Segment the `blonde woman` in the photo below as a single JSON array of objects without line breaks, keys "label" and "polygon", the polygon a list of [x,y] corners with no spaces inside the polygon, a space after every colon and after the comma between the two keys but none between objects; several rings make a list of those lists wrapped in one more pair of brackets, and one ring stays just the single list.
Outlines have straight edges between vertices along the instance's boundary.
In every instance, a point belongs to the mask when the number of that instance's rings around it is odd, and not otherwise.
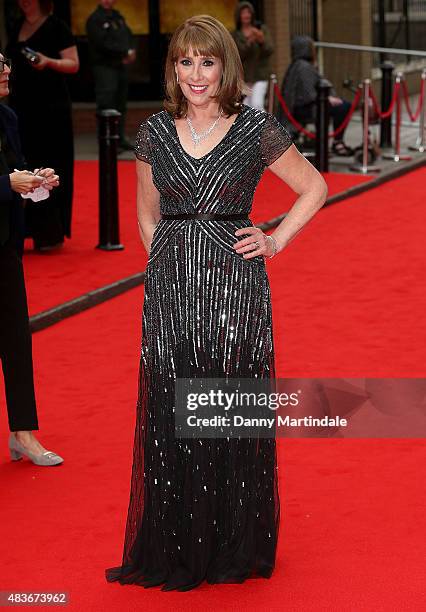
[{"label": "blonde woman", "polygon": [[[206,580],[210,583],[241,582],[252,576],[269,578],[274,570],[279,521],[279,506],[275,438],[179,439],[175,434],[175,381],[179,378],[273,378],[274,360],[270,292],[265,259],[278,255],[324,203],[327,188],[320,174],[298,153],[285,129],[269,114],[242,104],[243,78],[241,60],[231,35],[219,21],[203,14],[186,20],[175,32],[170,43],[165,71],[166,93],[165,109],[140,124],[136,144],[138,186],[137,205],[141,240],[149,255],[146,272],[141,361],[130,497],[122,565],[106,570],[107,580],[149,586],[162,585],[162,590],[190,590]],[[267,166],[301,195],[283,222],[268,237],[249,220],[254,191]]]}]

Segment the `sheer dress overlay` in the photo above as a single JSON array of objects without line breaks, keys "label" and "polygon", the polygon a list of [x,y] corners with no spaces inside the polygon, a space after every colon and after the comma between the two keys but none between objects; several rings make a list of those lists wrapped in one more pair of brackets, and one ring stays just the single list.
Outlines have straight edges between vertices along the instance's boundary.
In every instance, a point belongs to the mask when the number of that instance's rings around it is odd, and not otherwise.
[{"label": "sheer dress overlay", "polygon": [[[246,260],[233,249],[236,229],[253,225],[249,219],[237,221],[203,220],[162,220],[155,229],[146,271],[140,368],[130,496],[121,566],[106,569],[106,580],[148,586],[162,585],[163,590],[190,590],[205,580],[210,583],[241,582],[250,577],[270,577],[274,569],[280,513],[275,439],[180,439],[175,437],[174,402],[174,382],[176,378],[209,377],[273,378],[275,373],[270,290],[264,257],[260,256]],[[163,110],[140,124],[135,149],[137,158],[151,164],[153,181],[159,192],[161,213],[250,213],[255,189],[266,167],[278,159],[292,145],[291,136],[271,114],[242,105],[242,109],[223,140],[209,153],[198,160],[185,152],[180,143],[172,116]]]}]

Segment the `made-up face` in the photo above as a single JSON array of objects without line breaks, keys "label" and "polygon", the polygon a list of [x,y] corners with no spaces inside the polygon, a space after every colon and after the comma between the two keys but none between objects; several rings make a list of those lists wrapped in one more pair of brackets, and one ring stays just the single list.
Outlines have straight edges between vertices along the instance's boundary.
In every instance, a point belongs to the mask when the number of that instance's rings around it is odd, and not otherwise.
[{"label": "made-up face", "polygon": [[212,56],[206,57],[199,55],[194,55],[193,51],[189,50],[188,55],[179,57],[176,62],[175,67],[182,92],[189,102],[197,106],[202,106],[209,102],[211,97],[215,95],[219,87],[222,75],[222,64],[219,58]]},{"label": "made-up face", "polygon": [[39,4],[38,0],[18,0],[18,5],[21,10],[26,14],[35,10],[35,9],[39,9]]},{"label": "made-up face", "polygon": [[112,9],[115,3],[115,0],[100,0],[100,4],[105,10],[109,10]]},{"label": "made-up face", "polygon": [[252,21],[252,13],[250,9],[248,8],[243,8],[240,13],[240,18],[241,26],[247,26],[251,25]]},{"label": "made-up face", "polygon": [[[9,77],[11,70],[5,63],[4,68],[2,72],[0,72],[0,98],[6,97],[9,93]],[[0,59],[2,63],[5,58],[0,53]],[[1,63],[0,62],[0,69],[4,65]]]}]

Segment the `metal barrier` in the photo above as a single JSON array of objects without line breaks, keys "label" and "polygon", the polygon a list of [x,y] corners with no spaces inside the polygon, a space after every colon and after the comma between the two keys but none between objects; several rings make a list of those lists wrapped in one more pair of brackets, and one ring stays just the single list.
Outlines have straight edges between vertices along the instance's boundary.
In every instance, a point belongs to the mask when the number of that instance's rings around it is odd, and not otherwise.
[{"label": "metal barrier", "polygon": [[[419,98],[418,107],[414,116],[409,109],[409,102],[406,87],[404,87],[404,92],[405,100],[410,117],[411,121],[415,121],[418,116],[420,117],[419,124],[419,133],[417,138],[416,145],[408,147],[410,150],[417,151],[422,153],[425,152],[425,115],[426,111],[425,98],[426,76],[426,69],[423,69],[421,77],[422,80],[421,85],[421,89]],[[404,83],[405,86],[405,80]]]},{"label": "metal barrier", "polygon": [[393,154],[384,154],[382,158],[396,162],[412,160],[412,157],[408,155],[401,155],[400,150],[400,138],[401,116],[401,83],[403,79],[403,74],[398,71],[396,78],[395,88],[396,94],[396,112],[395,135],[395,145]]},{"label": "metal barrier", "polygon": [[[335,51],[348,51],[348,57],[352,59],[349,65],[353,66],[354,52],[358,54],[360,66],[362,65],[362,55],[366,53],[371,54],[379,54],[380,60],[379,66],[381,71],[381,104],[382,108],[387,108],[390,103],[394,82],[393,71],[395,67],[390,59],[396,62],[398,57],[404,60],[408,57],[422,59],[426,59],[426,51],[422,50],[417,50],[376,46],[371,46],[329,42],[321,42],[315,41],[315,47],[320,51],[329,49]],[[392,147],[391,121],[390,117],[381,118],[380,135],[380,146],[384,149]],[[342,62],[342,58],[338,57],[339,62]],[[319,66],[323,70],[324,66]]]},{"label": "metal barrier", "polygon": [[[393,72],[395,67],[393,63],[389,61],[384,61],[380,66],[382,73],[381,101],[382,107],[388,107],[390,104],[392,99],[393,85]],[[384,148],[391,148],[392,144],[392,130],[391,123],[392,121],[391,116],[382,118],[381,119],[380,147]]]},{"label": "metal barrier", "polygon": [[[370,135],[370,112],[372,107],[381,122],[381,142],[388,143],[388,129],[391,130],[391,122],[394,109],[396,109],[395,138],[395,146],[393,154],[383,155],[383,159],[389,159],[395,162],[410,160],[411,156],[401,154],[400,147],[401,114],[402,108],[402,95],[411,121],[413,122],[420,118],[419,133],[416,144],[409,149],[424,153],[426,149],[425,138],[426,116],[426,69],[422,69],[420,94],[415,113],[411,110],[406,82],[402,73],[398,72],[394,81],[390,77],[393,71],[393,64],[384,61],[382,68],[387,74],[386,79],[387,83],[382,88],[382,98],[387,101],[387,109],[382,111],[372,88],[370,79],[366,79],[356,92],[350,108],[344,120],[337,129],[327,134],[329,118],[328,114],[329,108],[325,102],[328,98],[330,84],[324,85],[324,80],[320,84],[317,99],[317,109],[316,132],[311,132],[298,122],[289,109],[278,87],[276,77],[273,73],[270,78],[269,91],[269,112],[272,112],[274,104],[272,92],[274,92],[286,116],[296,129],[307,137],[316,141],[316,167],[322,171],[328,171],[328,138],[334,137],[346,127],[358,105],[362,94],[363,100],[363,113],[362,117],[363,129],[362,155],[360,164],[351,166],[351,169],[365,173],[379,171],[379,168],[369,164],[370,158],[374,160],[377,154],[371,150]],[[327,89],[327,96],[322,92],[322,88]]]},{"label": "metal barrier", "polygon": [[365,79],[362,86],[363,104],[363,130],[362,153],[362,160],[360,165],[352,165],[350,168],[355,171],[359,171],[365,174],[369,172],[379,172],[380,170],[377,166],[369,165],[370,144],[369,123],[370,110],[371,88],[371,83],[370,79]]},{"label": "metal barrier", "polygon": [[314,43],[316,47],[321,48],[341,49],[354,51],[369,52],[376,52],[382,54],[388,54],[409,56],[424,57],[426,58],[426,51],[418,50],[412,50],[396,48],[383,47],[359,45],[340,43],[321,42],[315,41]]},{"label": "metal barrier", "polygon": [[[334,138],[342,132],[348,124],[359,103],[361,93],[358,90],[348,112],[344,120],[337,129],[328,134],[329,112],[328,98],[331,86],[330,82],[325,79],[321,79],[318,85],[318,93],[316,107],[316,132],[312,132],[306,129],[292,114],[288,108],[284,99],[278,87],[275,73],[271,74],[270,79],[269,90],[275,92],[277,98],[289,120],[296,128],[300,132],[309,138],[316,141],[315,146],[316,153],[315,158],[315,166],[322,171],[328,171],[328,138]],[[273,101],[270,94],[268,107],[271,111],[273,108]],[[327,95],[323,92],[327,89]]]}]

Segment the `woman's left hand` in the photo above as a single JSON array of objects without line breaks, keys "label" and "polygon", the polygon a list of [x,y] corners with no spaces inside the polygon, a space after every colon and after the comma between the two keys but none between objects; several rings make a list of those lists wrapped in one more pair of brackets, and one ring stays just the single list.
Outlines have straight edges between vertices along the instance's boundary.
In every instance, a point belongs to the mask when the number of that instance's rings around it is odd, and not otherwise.
[{"label": "woman's left hand", "polygon": [[37,56],[40,60],[36,63],[31,63],[34,69],[39,70],[43,70],[49,67],[50,58],[39,52],[37,52]]},{"label": "woman's left hand", "polygon": [[269,257],[273,255],[274,253],[272,242],[268,237],[261,229],[253,226],[237,229],[234,235],[241,236],[245,234],[249,234],[249,236],[240,240],[233,245],[237,253],[243,254],[243,259],[249,259],[258,256],[264,256]]}]

